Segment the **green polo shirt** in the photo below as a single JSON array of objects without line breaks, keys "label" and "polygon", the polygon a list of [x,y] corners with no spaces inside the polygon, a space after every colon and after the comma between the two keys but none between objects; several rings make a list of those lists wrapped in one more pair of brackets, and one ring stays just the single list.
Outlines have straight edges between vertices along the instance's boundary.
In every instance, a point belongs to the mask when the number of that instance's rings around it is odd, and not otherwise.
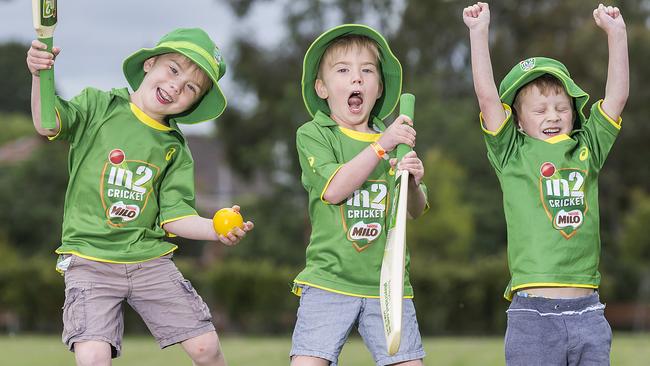
[{"label": "green polo shirt", "polygon": [[177,246],[164,240],[166,234],[162,227],[164,223],[197,214],[194,208],[194,179],[193,160],[184,137],[176,125],[166,126],[150,118],[130,102],[127,89],[115,89],[108,92],[88,88],[69,101],[57,98],[56,108],[61,124],[60,131],[52,140],[66,140],[70,145],[68,164],[69,178],[65,199],[61,246],[55,251],[60,254],[73,254],[98,261],[124,263],[145,261],[173,251]]},{"label": "green polo shirt", "polygon": [[[339,127],[330,117],[319,111],[312,120],[298,128],[296,140],[299,160],[302,171],[301,181],[309,196],[309,213],[312,229],[309,245],[306,250],[306,267],[295,279],[295,284],[304,284],[347,295],[365,297],[379,297],[380,272],[386,239],[387,225],[387,207],[391,201],[395,184],[395,174],[387,160],[381,160],[364,183],[343,202],[330,204],[322,198],[331,180],[343,164],[354,158],[371,143],[378,140],[385,126],[381,120],[374,119],[373,124],[378,133],[363,133]],[[404,296],[413,297],[413,291],[409,279],[409,257],[407,252],[404,285]],[[299,294],[297,286],[294,291]]]}]

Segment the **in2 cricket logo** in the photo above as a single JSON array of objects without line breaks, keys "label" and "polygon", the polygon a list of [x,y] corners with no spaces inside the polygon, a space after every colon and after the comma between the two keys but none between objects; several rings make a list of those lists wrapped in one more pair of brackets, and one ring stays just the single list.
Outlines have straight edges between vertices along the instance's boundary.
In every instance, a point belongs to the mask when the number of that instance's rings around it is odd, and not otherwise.
[{"label": "in2 cricket logo", "polygon": [[555,229],[556,229],[567,239],[575,235],[577,231],[584,221],[584,217],[588,209],[585,198],[585,184],[587,172],[573,168],[569,168],[557,169],[553,163],[549,162],[545,162],[540,167],[539,187],[544,208]]},{"label": "in2 cricket logo", "polygon": [[357,251],[360,252],[368,248],[382,233],[386,215],[386,208],[388,200],[388,187],[386,181],[368,181],[361,187],[353,192],[344,205],[340,206],[341,214],[344,228],[347,237]]},{"label": "in2 cricket logo", "polygon": [[124,223],[135,220],[146,207],[147,200],[152,190],[152,184],[160,169],[153,165],[143,161],[135,160],[128,160],[124,150],[115,147],[109,152],[107,162],[105,162],[102,174],[100,191],[102,203],[110,225],[120,226]]}]

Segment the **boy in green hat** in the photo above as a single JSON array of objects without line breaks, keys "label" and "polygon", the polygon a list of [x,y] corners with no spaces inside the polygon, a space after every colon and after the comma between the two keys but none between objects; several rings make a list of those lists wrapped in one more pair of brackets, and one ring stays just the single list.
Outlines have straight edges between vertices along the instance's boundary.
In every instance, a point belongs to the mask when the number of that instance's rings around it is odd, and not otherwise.
[{"label": "boy in green hat", "polygon": [[508,324],[505,341],[506,361],[508,365],[608,365],[611,341],[611,331],[597,292],[600,281],[598,269],[600,250],[597,176],[621,128],[621,114],[629,94],[629,74],[625,24],[618,8],[600,5],[593,12],[595,23],[607,33],[609,53],[608,77],[604,99],[593,103],[588,120],[583,113],[589,97],[571,78],[565,66],[556,60],[540,57],[530,58],[519,63],[507,74],[497,91],[493,77],[488,45],[489,7],[485,2],[464,8],[463,18],[470,31],[472,69],[475,89],[481,112],[480,118],[488,151],[488,159],[495,170],[502,188],[508,235],[508,261],[511,277],[504,296],[512,301],[508,311]]},{"label": "boy in green hat", "polygon": [[[409,283],[407,263],[404,288],[404,311],[401,347],[396,355],[388,356],[379,301],[380,270],[386,239],[386,211],[395,183],[393,166],[396,159],[387,160],[399,143],[415,146],[415,131],[409,118],[401,114],[387,129],[382,121],[394,110],[401,92],[401,65],[382,36],[370,27],[354,24],[347,24],[330,29],[315,40],[305,54],[302,81],[303,100],[313,119],[298,128],[296,140],[303,185],[309,196],[309,210],[312,227],[310,242],[306,252],[306,268],[294,279],[294,293],[301,296],[291,348],[292,365],[336,365],[343,345],[355,324],[378,365],[421,365],[424,354],[412,300],[413,290]],[[410,171],[408,210],[411,217],[419,217],[427,206],[426,189],[421,183],[424,172],[423,165],[415,152],[409,152],[398,167]]]},{"label": "boy in green hat", "polygon": [[217,83],[226,70],[218,49],[205,31],[195,29],[176,29],[164,36],[154,48],[139,50],[124,61],[124,75],[135,92],[130,94],[126,87],[106,92],[88,87],[68,102],[58,97],[55,104],[57,119],[55,129],[41,129],[40,116],[39,71],[51,67],[60,49],[54,48],[54,55],[45,51],[45,44],[35,40],[27,55],[27,63],[32,76],[32,110],[34,125],[38,133],[52,140],[64,140],[70,143],[69,167],[70,179],[65,198],[62,244],[56,251],[60,256],[57,269],[64,273],[66,289],[63,311],[63,342],[74,352],[78,365],[111,365],[111,358],[120,355],[123,330],[122,303],[126,300],[140,315],[162,348],[180,343],[196,365],[226,365],[207,305],[173,264],[172,255],[177,246],[164,240],[166,236],[180,236],[191,239],[217,241],[229,246],[237,244],[254,225],[250,221],[225,236],[216,234],[211,220],[199,216],[194,207],[194,172],[193,161],[185,138],[177,123],[195,123],[217,118],[225,108],[226,100]]}]

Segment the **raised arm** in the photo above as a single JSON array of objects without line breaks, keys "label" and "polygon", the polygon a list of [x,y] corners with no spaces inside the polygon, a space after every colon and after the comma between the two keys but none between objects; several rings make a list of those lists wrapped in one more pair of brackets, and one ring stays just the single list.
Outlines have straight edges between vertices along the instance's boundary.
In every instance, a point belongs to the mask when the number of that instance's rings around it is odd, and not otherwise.
[{"label": "raised arm", "polygon": [[497,131],[505,119],[506,115],[498,94],[498,91],[494,80],[489,50],[489,29],[490,15],[488,3],[479,2],[474,5],[467,7],[463,10],[463,19],[470,32],[471,56],[471,61],[474,86],[480,109],[483,115],[484,127],[488,130],[493,132]]},{"label": "raised arm", "polygon": [[617,7],[607,6],[600,4],[593,12],[593,16],[597,25],[605,31],[607,37],[609,56],[605,96],[601,106],[604,112],[612,119],[617,120],[620,116],[626,103],[629,93],[629,68],[626,26],[622,15]]},{"label": "raised arm", "polygon": [[54,64],[54,58],[61,50],[57,47],[53,48],[53,54],[44,50],[48,47],[45,44],[37,40],[33,40],[31,46],[28,51],[26,60],[28,68],[32,76],[31,108],[33,123],[36,130],[41,136],[53,136],[57,134],[59,129],[60,123],[57,115],[56,120],[56,129],[43,129],[41,126],[40,84],[39,71],[45,69],[51,68]]}]

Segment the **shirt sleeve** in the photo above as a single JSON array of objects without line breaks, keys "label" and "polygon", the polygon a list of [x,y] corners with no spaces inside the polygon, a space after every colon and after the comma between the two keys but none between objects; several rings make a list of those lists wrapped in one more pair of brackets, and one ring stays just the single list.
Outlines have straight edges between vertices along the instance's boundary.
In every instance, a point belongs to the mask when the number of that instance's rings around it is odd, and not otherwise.
[{"label": "shirt sleeve", "polygon": [[602,99],[592,105],[589,118],[583,127],[586,138],[586,142],[589,147],[591,154],[596,160],[598,168],[602,168],[607,157],[619,133],[623,119],[619,118],[616,122],[601,109]]},{"label": "shirt sleeve", "polygon": [[479,116],[482,130],[488,153],[488,159],[495,170],[499,173],[506,166],[509,159],[516,151],[516,147],[517,129],[513,117],[511,107],[506,104],[502,104],[506,113],[506,118],[497,131],[490,131],[485,128],[481,113]]},{"label": "shirt sleeve", "polygon": [[185,217],[198,215],[195,208],[194,163],[189,149],[187,147],[179,149],[181,152],[167,170],[161,182],[159,196],[160,218],[160,227],[168,222],[177,220]]},{"label": "shirt sleeve", "polygon": [[332,144],[323,134],[320,128],[308,124],[300,128],[297,133],[296,141],[300,166],[302,171],[302,183],[308,191],[312,191],[320,197],[323,202],[328,203],[323,199],[323,195],[327,188],[331,180],[342,165],[336,157]]},{"label": "shirt sleeve", "polygon": [[50,138],[50,140],[62,140],[67,141],[73,144],[79,140],[84,134],[85,129],[93,117],[95,112],[99,107],[100,92],[96,89],[86,88],[78,95],[67,101],[57,96],[55,100],[55,109],[60,122],[60,128],[58,134]]}]

